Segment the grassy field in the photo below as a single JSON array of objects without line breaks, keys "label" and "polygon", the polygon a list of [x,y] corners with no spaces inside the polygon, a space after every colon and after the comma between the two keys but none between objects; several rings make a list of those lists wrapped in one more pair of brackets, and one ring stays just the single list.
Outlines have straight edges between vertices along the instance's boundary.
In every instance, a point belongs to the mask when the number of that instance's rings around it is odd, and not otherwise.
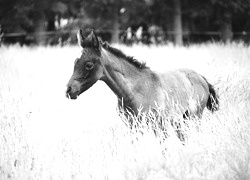
[{"label": "grassy field", "polygon": [[163,142],[156,138],[151,131],[144,130],[143,136],[139,133],[130,133],[116,112],[116,97],[104,83],[99,82],[73,102],[65,98],[66,85],[73,71],[73,62],[79,55],[81,50],[77,47],[43,47],[33,48],[14,46],[0,48],[0,179],[95,179],[126,180],[195,179],[199,180],[206,179],[234,179],[245,180],[250,179],[250,47],[239,44],[208,44],[204,45],[192,45],[188,47],[175,47],[171,45],[160,47],[150,47],[138,46],[128,47],[116,45],[126,53],[146,62],[151,69],[161,72],[171,69],[184,67],[193,69],[205,76],[211,84],[213,84],[220,97],[220,110],[212,114],[205,109],[202,120],[196,121],[191,121],[187,132],[188,139],[184,147],[173,133],[168,139]]}]

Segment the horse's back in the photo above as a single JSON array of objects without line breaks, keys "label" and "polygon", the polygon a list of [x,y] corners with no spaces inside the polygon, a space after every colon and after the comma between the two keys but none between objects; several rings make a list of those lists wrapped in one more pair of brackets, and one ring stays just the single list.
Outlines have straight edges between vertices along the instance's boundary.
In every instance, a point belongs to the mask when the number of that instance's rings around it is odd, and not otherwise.
[{"label": "horse's back", "polygon": [[178,105],[183,114],[186,110],[197,111],[198,106],[201,106],[199,107],[202,111],[206,105],[207,100],[209,96],[209,91],[208,86],[206,82],[203,77],[194,71],[189,69],[177,69],[179,70],[175,70],[169,71],[163,74],[161,74],[161,82],[162,88],[166,95],[166,99],[167,107],[173,107],[173,103]]}]

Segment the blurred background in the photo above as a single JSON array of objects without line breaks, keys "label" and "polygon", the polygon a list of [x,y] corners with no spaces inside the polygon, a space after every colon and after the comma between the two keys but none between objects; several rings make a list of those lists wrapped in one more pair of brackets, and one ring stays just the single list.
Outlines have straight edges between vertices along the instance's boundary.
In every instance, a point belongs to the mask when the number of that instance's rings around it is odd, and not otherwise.
[{"label": "blurred background", "polygon": [[148,45],[152,44],[161,45],[159,44],[173,43],[177,45],[187,45],[191,43],[201,43],[211,41],[220,41],[224,42],[237,41],[243,41],[248,44],[250,40],[250,0],[0,0],[0,36],[1,44],[11,44],[18,43],[21,45],[61,45],[76,44],[76,33],[79,28],[82,28],[86,34],[92,29],[104,40],[113,43],[120,43],[129,45],[136,44],[144,44]]}]

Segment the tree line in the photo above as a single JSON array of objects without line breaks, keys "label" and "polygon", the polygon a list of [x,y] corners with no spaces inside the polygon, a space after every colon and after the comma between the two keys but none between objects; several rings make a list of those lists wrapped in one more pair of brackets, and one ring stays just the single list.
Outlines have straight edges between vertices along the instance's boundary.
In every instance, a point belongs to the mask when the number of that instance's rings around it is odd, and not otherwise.
[{"label": "tree line", "polygon": [[[50,42],[62,40],[65,35],[67,40],[75,30],[81,28],[86,30],[92,28],[96,30],[103,38],[115,43],[119,42],[128,38],[128,30],[131,30],[133,34],[141,28],[143,35],[143,42],[150,43],[149,37],[155,36],[155,40],[164,41],[171,41],[178,45],[182,45],[186,42],[202,42],[207,40],[211,40],[227,42],[236,39],[243,39],[248,41],[248,32],[250,32],[250,21],[247,20],[250,18],[250,0],[0,0],[0,22],[2,30],[6,35],[3,39],[11,41],[11,37],[6,36],[10,33],[19,33],[17,39],[29,41],[39,44],[44,44]],[[67,20],[67,25],[61,26],[62,19]],[[45,34],[43,32],[56,32],[58,33]]]}]

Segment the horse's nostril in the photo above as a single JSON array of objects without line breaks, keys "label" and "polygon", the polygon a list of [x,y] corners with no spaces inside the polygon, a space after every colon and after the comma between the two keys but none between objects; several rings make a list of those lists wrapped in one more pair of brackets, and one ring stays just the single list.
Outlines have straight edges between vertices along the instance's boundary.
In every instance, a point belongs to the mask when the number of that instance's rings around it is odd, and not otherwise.
[{"label": "horse's nostril", "polygon": [[68,86],[66,93],[68,93],[72,90],[71,86]]},{"label": "horse's nostril", "polygon": [[70,86],[68,86],[66,92],[66,96],[69,100],[70,98],[71,100],[70,93],[72,89]]}]

